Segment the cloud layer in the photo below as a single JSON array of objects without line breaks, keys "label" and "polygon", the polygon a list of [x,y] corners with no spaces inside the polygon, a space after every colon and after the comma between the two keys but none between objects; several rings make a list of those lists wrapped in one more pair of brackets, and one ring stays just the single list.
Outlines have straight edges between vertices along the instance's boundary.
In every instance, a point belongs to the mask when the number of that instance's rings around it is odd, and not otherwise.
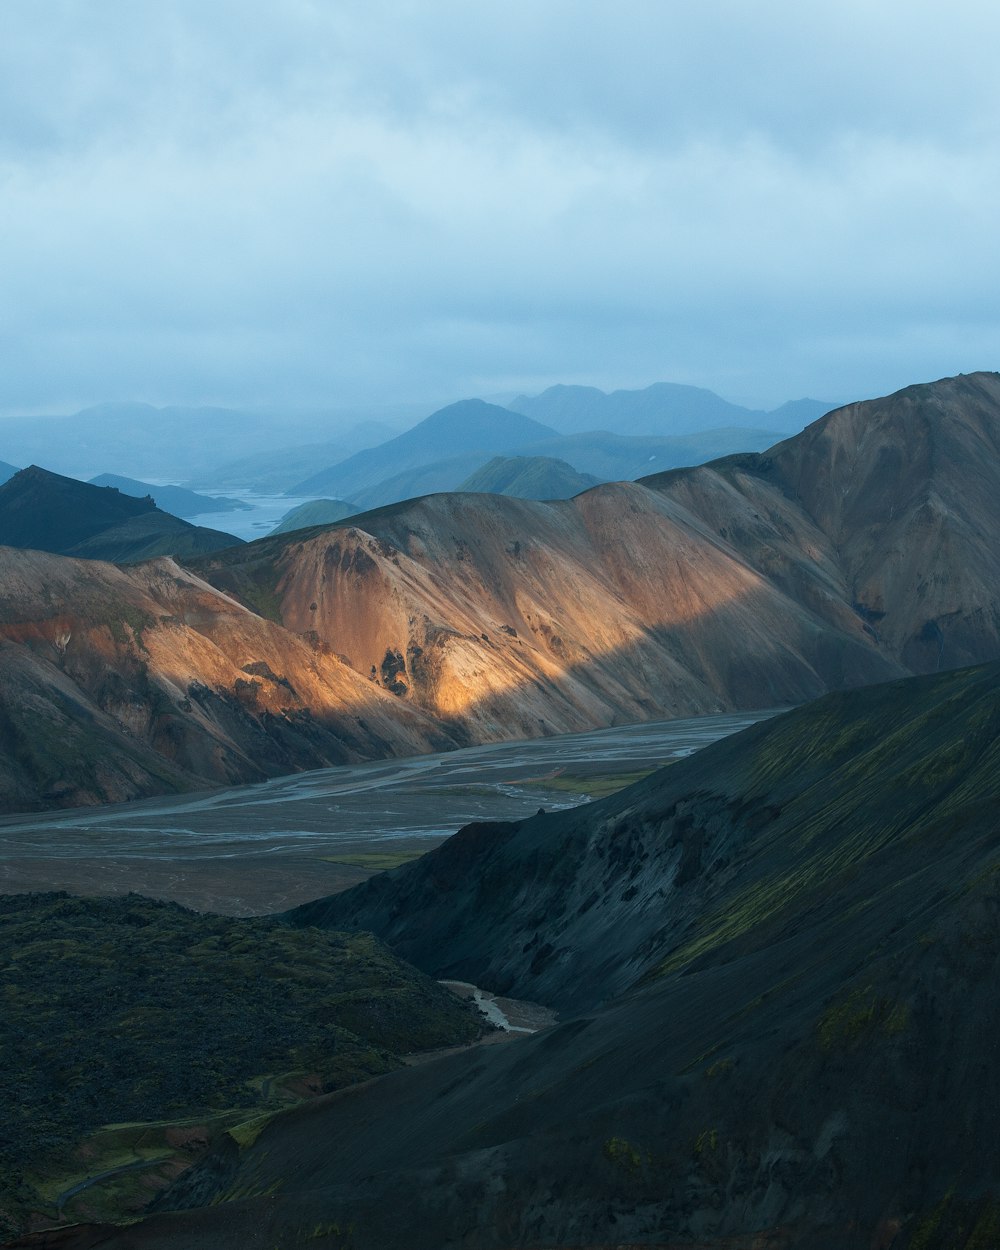
[{"label": "cloud layer", "polygon": [[1000,205],[1000,81],[994,71],[1000,12],[984,4],[897,3],[820,5],[710,0],[699,6],[588,3],[354,3],[161,0],[159,5],[7,2],[0,20],[0,326],[7,411],[54,410],[107,398],[279,405],[352,405],[540,388],[556,380],[635,386],[662,379],[708,385],[731,397],[766,404],[803,394],[844,400],[959,370],[1000,367],[996,222]]}]

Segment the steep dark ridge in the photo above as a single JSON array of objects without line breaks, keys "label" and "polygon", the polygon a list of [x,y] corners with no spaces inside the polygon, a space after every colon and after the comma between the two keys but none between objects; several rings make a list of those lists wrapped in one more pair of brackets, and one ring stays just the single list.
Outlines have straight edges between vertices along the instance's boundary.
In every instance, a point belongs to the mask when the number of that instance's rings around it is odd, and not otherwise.
[{"label": "steep dark ridge", "polygon": [[[236,1250],[254,1236],[278,1248],[302,1242],[339,1250],[664,1247],[712,1250],[984,1250],[998,1242],[1000,1161],[994,1124],[1000,1079],[995,1053],[1000,1007],[995,991],[1000,959],[1000,665],[836,695],[733,737],[603,803],[498,832],[494,851],[486,829],[460,835],[414,868],[389,874],[400,908],[430,906],[440,926],[462,892],[505,883],[497,859],[533,842],[538,870],[527,878],[540,939],[560,943],[568,919],[544,871],[593,876],[602,890],[585,914],[599,932],[577,931],[596,970],[604,965],[599,943],[647,932],[653,908],[663,931],[630,970],[647,969],[643,983],[608,1006],[512,1046],[465,1052],[277,1117],[222,1178],[197,1171],[167,1199],[176,1208],[128,1228],[71,1230],[56,1244],[69,1250]],[[469,918],[492,948],[473,962],[484,973],[512,937],[489,912]],[[421,900],[397,887],[437,871],[441,889]],[[607,905],[619,913],[614,928],[601,923]],[[540,985],[528,970],[513,983]],[[686,794],[691,811],[671,810]]]},{"label": "steep dark ridge", "polygon": [[0,547],[0,811],[122,800],[170,791],[259,780],[304,768],[455,746],[455,736],[352,671],[316,639],[296,637],[260,613],[267,607],[268,586],[257,586],[258,612],[233,601],[168,558],[128,568]]},{"label": "steep dark ridge", "polygon": [[137,498],[113,488],[95,486],[30,465],[0,487],[0,543],[12,547],[37,550],[92,559],[138,561],[162,555],[194,555],[241,544],[242,540],[223,532],[193,525],[158,509],[150,498]]},{"label": "steep dark ridge", "polygon": [[555,430],[530,418],[478,399],[471,399],[452,404],[432,414],[410,430],[376,447],[363,450],[345,460],[298,483],[289,493],[298,495],[321,494],[354,499],[392,474],[467,452],[499,453],[524,444],[554,436]]},{"label": "steep dark ridge", "polygon": [[864,869],[869,890],[880,871],[893,872],[900,837],[948,825],[957,810],[987,809],[1000,792],[1000,665],[834,695],[709,747],[604,801],[515,825],[473,825],[416,863],[290,913],[292,922],[376,931],[404,957],[438,976],[455,976],[572,1011],[587,1011],[633,984],[672,953],[671,966],[684,967],[725,946],[743,950],[750,932],[756,943],[828,902]]}]

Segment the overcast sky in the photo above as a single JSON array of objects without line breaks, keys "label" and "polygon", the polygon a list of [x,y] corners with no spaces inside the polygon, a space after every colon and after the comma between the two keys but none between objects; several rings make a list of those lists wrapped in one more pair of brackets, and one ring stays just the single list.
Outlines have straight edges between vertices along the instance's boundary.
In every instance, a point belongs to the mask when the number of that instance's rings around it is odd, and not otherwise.
[{"label": "overcast sky", "polygon": [[65,411],[100,400],[327,407],[539,390],[556,381],[635,388],[661,379],[706,386],[739,401],[769,406],[802,395],[841,401],[948,374],[1000,367],[1000,74],[1000,6],[981,2],[741,0],[616,0],[421,0],[267,0],[3,0],[0,17],[0,412]]}]

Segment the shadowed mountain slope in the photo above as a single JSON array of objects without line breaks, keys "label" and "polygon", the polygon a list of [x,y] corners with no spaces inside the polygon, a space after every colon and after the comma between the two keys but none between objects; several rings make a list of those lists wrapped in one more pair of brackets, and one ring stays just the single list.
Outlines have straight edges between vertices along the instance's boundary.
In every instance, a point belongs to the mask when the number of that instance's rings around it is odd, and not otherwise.
[{"label": "shadowed mountain slope", "polygon": [[92,559],[134,562],[165,555],[190,556],[242,544],[240,539],[220,531],[194,526],[157,508],[150,498],[138,498],[110,486],[95,486],[32,466],[20,471],[0,488],[0,544]]},{"label": "shadowed mountain slope", "polygon": [[[1000,666],[993,665],[832,696],[707,748],[605,801],[517,825],[471,827],[422,860],[339,898],[328,914],[375,924],[432,971],[460,968],[486,983],[545,995],[585,1014],[512,1046],[462,1053],[280,1116],[241,1154],[191,1172],[165,1200],[174,1209],[125,1230],[78,1229],[52,1245],[113,1250],[234,1250],[255,1233],[277,1248],[309,1241],[328,1250],[446,1250],[513,1247],[700,1247],[704,1250],[978,1250],[995,1244],[1000,1207],[994,1116],[1000,1081],[994,1054],[1000,1007],[994,990],[1000,955]],[[597,1010],[594,1001],[619,988],[629,990]]]},{"label": "shadowed mountain slope", "polygon": [[874,639],[913,671],[930,671],[1000,655],[1000,555],[995,538],[1000,528],[1000,374],[978,373],[910,387],[886,398],[844,407],[762,455],[737,457],[643,481],[696,515],[772,581],[815,604],[829,593],[831,584],[818,571],[835,568],[842,595],[868,624]]}]

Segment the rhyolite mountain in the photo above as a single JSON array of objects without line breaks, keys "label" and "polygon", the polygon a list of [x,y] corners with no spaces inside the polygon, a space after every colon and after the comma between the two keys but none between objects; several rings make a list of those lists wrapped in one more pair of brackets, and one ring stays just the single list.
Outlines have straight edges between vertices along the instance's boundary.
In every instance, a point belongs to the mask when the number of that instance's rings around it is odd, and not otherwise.
[{"label": "rhyolite mountain", "polygon": [[214,512],[222,512],[246,509],[250,506],[242,501],[228,498],[203,495],[177,485],[157,485],[111,473],[104,473],[90,479],[88,484],[101,487],[112,487],[124,494],[138,498],[151,497],[159,508],[175,516],[183,518]]},{"label": "rhyolite mountain", "polygon": [[187,1173],[161,1201],[160,1212],[127,1229],[77,1226],[43,1243],[61,1250],[234,1250],[250,1242],[360,1250],[470,1250],[533,1247],[735,1250],[986,1250],[1000,1233],[1000,1147],[997,1142],[1000,915],[1000,664],[835,694],[722,741],[603,801],[515,824],[471,826],[419,861],[289,917],[297,922],[371,925],[432,975],[461,973],[485,985],[562,1004],[564,1022],[513,1045],[468,1050],[282,1114],[241,1151],[233,1143]]},{"label": "rhyolite mountain", "polygon": [[189,556],[239,544],[243,541],[229,534],[191,524],[157,508],[150,498],[137,498],[112,486],[96,486],[32,466],[20,471],[0,487],[0,544],[8,546],[101,560],[136,562],[162,555]]},{"label": "rhyolite mountain", "polygon": [[495,457],[460,484],[458,490],[501,494],[514,497],[542,500],[568,498],[599,483],[600,479],[592,475],[581,473],[559,458],[517,456],[513,457]]},{"label": "rhyolite mountain", "polygon": [[642,389],[604,392],[594,387],[574,385],[556,385],[535,396],[519,395],[507,404],[511,409],[553,426],[564,433],[580,433],[595,430],[627,430],[633,434],[662,435],[691,434],[727,426],[768,426],[782,431],[796,432],[831,409],[831,404],[809,399],[791,401],[770,412],[751,409],[725,400],[707,389],[673,383],[657,383]]},{"label": "rhyolite mountain", "polygon": [[468,399],[448,406],[435,412],[406,432],[378,446],[361,451],[338,464],[314,474],[289,489],[288,493],[298,495],[329,495],[356,500],[365,490],[377,485],[390,475],[467,452],[486,452],[485,458],[518,446],[554,436],[555,430],[530,418],[478,399]]},{"label": "rhyolite mountain", "polygon": [[[214,780],[238,780],[348,758],[577,730],[626,721],[798,703],[831,690],[998,658],[1000,642],[1000,377],[983,373],[912,387],[889,397],[840,409],[765,453],[740,455],[630,483],[602,484],[570,500],[539,502],[493,495],[443,494],[380,508],[326,529],[270,538],[192,559],[175,590],[163,570],[100,571],[96,565],[47,566],[61,588],[45,599],[33,555],[8,551],[0,627],[5,663],[32,673],[34,710],[60,726],[97,703],[128,728],[129,759],[166,757],[171,766],[159,777],[147,766],[129,794]],[[25,724],[8,736],[6,804],[72,801],[42,771]],[[69,794],[108,796],[91,754],[75,768]],[[160,724],[200,748],[171,749]],[[266,662],[272,677],[244,668]],[[337,734],[349,734],[338,757]],[[192,633],[212,640],[194,647]]]},{"label": "rhyolite mountain", "polygon": [[152,794],[253,781],[299,769],[443,748],[461,743],[440,724],[353,671],[317,637],[295,635],[269,619],[266,587],[261,587],[255,609],[237,602],[167,557],[127,568],[0,546],[0,810],[11,811],[125,800]]}]

